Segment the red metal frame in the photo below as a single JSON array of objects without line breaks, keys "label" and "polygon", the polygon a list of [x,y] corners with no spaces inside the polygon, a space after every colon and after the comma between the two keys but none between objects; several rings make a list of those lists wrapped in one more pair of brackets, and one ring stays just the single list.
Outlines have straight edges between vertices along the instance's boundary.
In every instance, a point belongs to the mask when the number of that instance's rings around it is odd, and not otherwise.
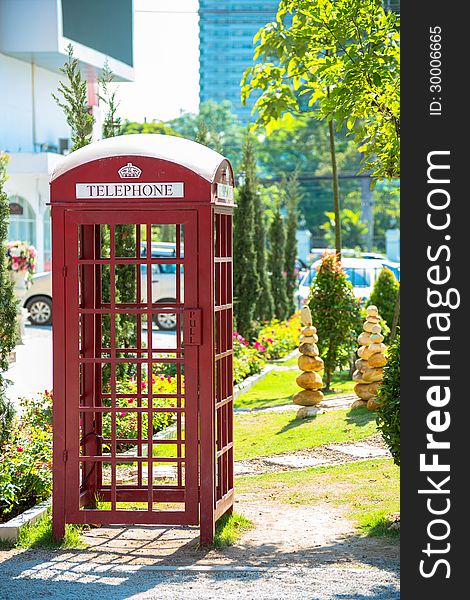
[{"label": "red metal frame", "polygon": [[[65,523],[134,524],[200,524],[200,543],[212,543],[216,520],[233,506],[232,207],[217,197],[217,182],[227,182],[228,161],[223,160],[210,183],[178,165],[166,165],[168,181],[185,181],[185,199],[151,201],[123,199],[111,207],[109,200],[77,201],[73,193],[76,181],[111,181],[117,166],[133,161],[156,172],[164,160],[147,157],[121,156],[82,165],[53,181],[51,190],[53,245],[54,438],[53,534],[57,539],[64,535]],[[156,303],[152,300],[152,264],[176,264],[176,302]],[[156,347],[151,327],[147,326],[157,312],[177,315],[177,348]],[[174,225],[176,233],[176,257],[153,259],[150,244],[153,225]],[[148,375],[157,367],[171,362],[176,372],[176,393],[155,393]],[[132,302],[115,296],[116,271],[123,265],[135,265],[136,295]],[[135,226],[135,256],[120,257],[115,255],[115,241],[123,224]],[[175,432],[174,439],[160,439],[153,429],[153,417],[164,412],[174,416]],[[135,326],[137,344],[132,348],[120,346],[116,331],[116,317]],[[120,364],[131,364],[136,388],[131,397],[119,392]],[[135,437],[119,437],[125,419],[134,419]],[[102,229],[109,231],[109,253],[102,255]],[[146,300],[142,302],[141,268],[146,268]],[[184,269],[184,299],[181,295],[181,265]],[[174,451],[154,455],[154,448]],[[166,468],[164,479],[158,473],[158,468]],[[147,244],[145,255],[140,252],[141,244]],[[104,292],[103,279],[108,282],[109,291]],[[174,465],[169,477],[168,465]]]}]

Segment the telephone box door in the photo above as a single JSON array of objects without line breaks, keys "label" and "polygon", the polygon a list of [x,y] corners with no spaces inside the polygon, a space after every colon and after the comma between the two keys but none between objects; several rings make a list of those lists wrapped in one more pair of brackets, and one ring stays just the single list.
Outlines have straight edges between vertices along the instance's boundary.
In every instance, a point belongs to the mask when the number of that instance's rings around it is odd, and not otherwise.
[{"label": "telephone box door", "polygon": [[66,370],[66,449],[64,455],[66,478],[66,522],[198,524],[198,345],[200,341],[200,312],[198,308],[197,211],[75,211],[66,212],[65,230],[66,264],[64,269],[66,346],[64,350]]}]

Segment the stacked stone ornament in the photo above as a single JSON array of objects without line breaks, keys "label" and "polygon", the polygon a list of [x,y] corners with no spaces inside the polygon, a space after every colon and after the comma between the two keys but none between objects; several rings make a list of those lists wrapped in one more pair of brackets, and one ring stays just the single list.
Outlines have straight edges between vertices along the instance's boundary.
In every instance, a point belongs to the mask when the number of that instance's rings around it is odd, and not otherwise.
[{"label": "stacked stone ornament", "polygon": [[357,408],[361,406],[366,406],[370,410],[376,410],[378,405],[376,400],[379,385],[383,378],[383,368],[387,362],[387,358],[385,354],[386,347],[383,342],[384,338],[381,334],[381,328],[380,324],[381,318],[375,305],[369,305],[366,310],[366,320],[363,326],[363,331],[358,338],[358,342],[360,346],[357,353],[359,358],[355,362],[356,369],[353,375],[353,379],[356,383],[354,390],[359,399],[353,403],[352,408]]},{"label": "stacked stone ornament", "polygon": [[318,373],[324,369],[324,362],[319,356],[319,351],[317,345],[318,340],[317,331],[312,322],[311,312],[307,305],[301,309],[301,323],[303,327],[301,331],[300,338],[298,364],[299,368],[302,372],[296,379],[297,384],[303,389],[293,396],[293,402],[302,407],[298,412],[297,418],[303,418],[319,411],[311,408],[322,402],[323,394],[320,389],[323,387],[322,376]]}]

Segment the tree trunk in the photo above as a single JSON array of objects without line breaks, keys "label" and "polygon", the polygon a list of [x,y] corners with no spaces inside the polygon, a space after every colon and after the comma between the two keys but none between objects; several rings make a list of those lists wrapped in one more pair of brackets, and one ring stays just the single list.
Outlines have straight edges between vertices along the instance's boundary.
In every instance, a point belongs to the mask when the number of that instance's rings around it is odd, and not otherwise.
[{"label": "tree trunk", "polygon": [[334,131],[334,122],[332,118],[328,123],[329,131],[330,152],[332,168],[333,190],[333,196],[335,220],[335,249],[338,260],[341,260],[341,223],[340,208],[339,187],[339,183],[337,166]]},{"label": "tree trunk", "polygon": [[325,382],[324,391],[330,391],[331,379],[331,373],[330,369],[326,368],[324,372],[325,374]]},{"label": "tree trunk", "polygon": [[400,287],[397,292],[397,296],[394,309],[394,312],[392,324],[390,336],[390,343],[392,343],[395,337],[398,323],[398,320],[400,312]]}]

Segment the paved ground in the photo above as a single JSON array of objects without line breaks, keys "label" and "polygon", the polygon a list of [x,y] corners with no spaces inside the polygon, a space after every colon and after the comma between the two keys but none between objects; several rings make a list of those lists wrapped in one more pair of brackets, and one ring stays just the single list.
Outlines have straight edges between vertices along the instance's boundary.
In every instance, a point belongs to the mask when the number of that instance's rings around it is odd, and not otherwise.
[{"label": "paved ground", "polygon": [[[27,324],[25,327],[24,344],[16,347],[16,361],[5,374],[5,378],[13,382],[7,389],[7,395],[13,402],[17,403],[18,398],[24,396],[30,397],[42,391],[52,389],[52,327],[44,326],[40,327]],[[157,346],[172,348],[175,341],[175,332],[163,332],[154,328],[153,333],[153,343]]]}]

